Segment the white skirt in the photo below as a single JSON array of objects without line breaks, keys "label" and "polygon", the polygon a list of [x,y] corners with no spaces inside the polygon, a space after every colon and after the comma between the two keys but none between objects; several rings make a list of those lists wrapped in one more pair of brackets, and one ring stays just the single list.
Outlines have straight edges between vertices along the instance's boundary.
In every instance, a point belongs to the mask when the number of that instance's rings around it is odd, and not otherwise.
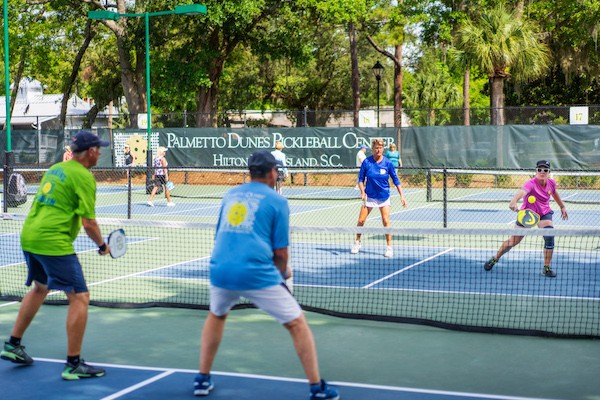
[{"label": "white skirt", "polygon": [[380,200],[374,199],[367,197],[366,201],[365,202],[365,206],[369,208],[380,208],[391,205],[391,199],[389,198],[385,200]]}]

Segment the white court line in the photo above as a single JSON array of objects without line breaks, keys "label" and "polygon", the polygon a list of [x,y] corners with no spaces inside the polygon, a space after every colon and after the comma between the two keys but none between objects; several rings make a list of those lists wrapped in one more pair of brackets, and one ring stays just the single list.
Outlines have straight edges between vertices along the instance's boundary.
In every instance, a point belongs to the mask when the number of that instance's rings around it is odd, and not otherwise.
[{"label": "white court line", "polygon": [[431,256],[416,263],[410,265],[404,268],[377,280],[369,284],[362,287],[363,288],[369,288],[381,282],[401,273],[414,267],[423,263],[427,262],[444,254],[454,250],[454,248],[450,248]]},{"label": "white court line", "polygon": [[[338,381],[327,381],[334,386],[361,388],[390,391],[441,395],[467,397],[475,397],[488,399],[507,400],[554,400],[547,398],[536,398],[512,396],[461,392],[457,392],[416,388],[391,386]],[[283,382],[301,383],[306,384],[306,378],[288,378],[265,375],[216,371],[211,371],[211,375],[253,379]],[[183,369],[169,369],[165,368],[123,365],[103,363],[93,363],[96,365],[107,368],[124,369],[135,369],[145,371],[153,371],[169,373],[182,373],[197,374],[197,370]],[[38,361],[63,364],[64,360],[40,358],[35,357],[34,360]],[[163,378],[169,375],[164,375]]]},{"label": "white court line", "polygon": [[[21,303],[16,301],[15,302],[11,302],[3,304],[0,304],[0,308],[9,306]],[[110,279],[112,280],[108,280],[87,284],[88,288],[90,286],[94,286],[98,284],[108,282],[116,279]],[[135,244],[151,240],[157,240],[160,238],[147,238],[142,240],[134,242],[131,244]],[[54,290],[56,291],[51,291],[47,296],[47,297],[59,294],[64,293],[63,291],[58,291]],[[96,251],[96,249],[91,249],[89,250],[81,251],[76,254],[86,253],[92,251]],[[16,265],[25,263],[25,261],[16,264],[12,264],[12,265]],[[5,266],[1,266],[0,268],[2,268],[10,266],[11,265],[7,265]],[[129,277],[130,275],[126,276],[124,277]]]},{"label": "white court line", "polygon": [[109,396],[103,398],[100,400],[112,400],[117,399],[125,395],[133,392],[143,387],[162,379],[175,373],[176,371],[170,370],[172,371],[166,371],[154,377],[148,379],[137,384],[130,386],[127,388],[113,394]]}]

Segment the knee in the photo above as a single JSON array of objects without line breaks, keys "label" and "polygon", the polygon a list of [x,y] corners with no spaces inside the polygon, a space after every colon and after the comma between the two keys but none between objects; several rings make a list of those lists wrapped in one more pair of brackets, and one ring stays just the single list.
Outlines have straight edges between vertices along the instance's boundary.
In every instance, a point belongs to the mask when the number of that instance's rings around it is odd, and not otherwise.
[{"label": "knee", "polygon": [[[555,246],[554,240],[554,236],[544,236],[544,248],[547,249],[554,249],[554,244]],[[553,226],[546,226],[542,229],[553,229]]]},{"label": "knee", "polygon": [[284,324],[284,327],[290,331],[291,332],[304,328],[307,324],[305,319],[303,315],[300,315],[299,317],[291,321]]}]

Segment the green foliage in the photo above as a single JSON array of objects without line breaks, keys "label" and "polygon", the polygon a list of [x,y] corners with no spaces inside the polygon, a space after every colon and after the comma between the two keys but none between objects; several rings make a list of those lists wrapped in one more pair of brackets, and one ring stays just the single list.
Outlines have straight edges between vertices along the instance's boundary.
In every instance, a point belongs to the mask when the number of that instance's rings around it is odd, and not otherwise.
[{"label": "green foliage", "polygon": [[455,177],[455,186],[458,187],[469,187],[473,180],[474,175],[472,174],[457,174]]},{"label": "green foliage", "polygon": [[505,188],[508,187],[512,187],[513,185],[512,177],[509,175],[496,175],[495,177],[496,185],[497,187],[501,187]]},{"label": "green foliage", "polygon": [[574,189],[578,189],[595,188],[597,184],[600,179],[600,177],[596,176],[559,176],[558,180],[560,187]]}]

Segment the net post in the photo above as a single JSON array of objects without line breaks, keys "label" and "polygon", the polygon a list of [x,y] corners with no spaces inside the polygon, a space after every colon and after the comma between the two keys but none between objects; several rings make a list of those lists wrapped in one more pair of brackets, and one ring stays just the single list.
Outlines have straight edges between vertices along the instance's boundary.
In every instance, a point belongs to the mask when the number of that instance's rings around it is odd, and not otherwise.
[{"label": "net post", "polygon": [[150,194],[152,192],[152,188],[150,184],[152,182],[153,172],[153,165],[152,152],[150,148],[150,140],[148,140],[147,161],[146,159],[147,164],[146,171],[146,194]]},{"label": "net post", "polygon": [[304,172],[304,186],[308,186],[308,172]]},{"label": "net post", "polygon": [[427,167],[426,174],[426,202],[431,202],[432,200],[432,176],[431,169]]},{"label": "net post", "polygon": [[128,166],[127,175],[127,219],[131,219],[132,207],[132,174],[131,167]]},{"label": "net post", "polygon": [[447,189],[447,170],[445,167],[443,170],[443,228],[447,228],[448,224],[447,217],[448,208]]},{"label": "net post", "polygon": [[10,176],[12,175],[14,163],[14,154],[10,151],[5,151],[4,155],[3,178],[3,212],[6,213],[8,212],[8,197]]}]

